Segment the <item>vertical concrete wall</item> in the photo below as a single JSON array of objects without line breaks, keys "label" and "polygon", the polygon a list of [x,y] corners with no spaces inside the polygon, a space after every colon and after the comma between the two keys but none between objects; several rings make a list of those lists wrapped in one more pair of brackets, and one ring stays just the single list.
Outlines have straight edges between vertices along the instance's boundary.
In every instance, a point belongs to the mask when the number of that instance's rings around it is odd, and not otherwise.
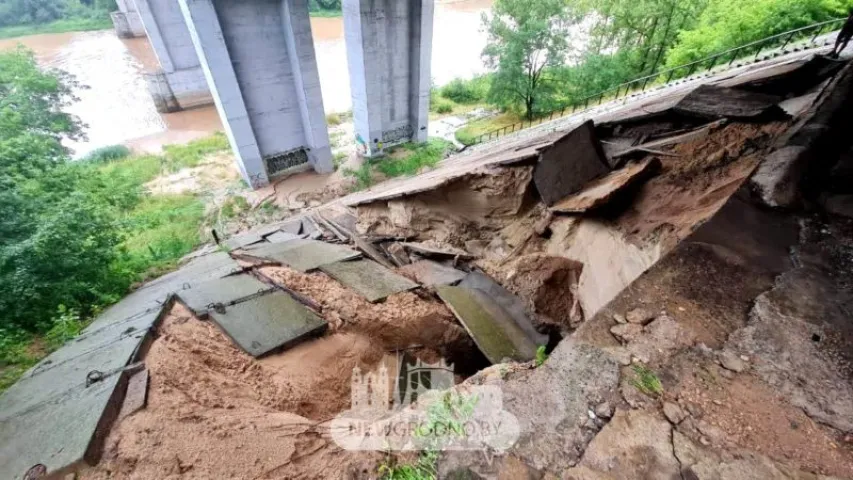
[{"label": "vertical concrete wall", "polygon": [[111,13],[111,17],[115,29],[118,36],[122,38],[145,37],[145,30],[137,10],[134,0],[116,0],[118,11]]},{"label": "vertical concrete wall", "polygon": [[353,104],[353,115],[357,140],[363,153],[370,155],[379,154],[385,147],[410,141],[426,141],[428,133],[428,122],[434,5],[434,0],[343,0],[345,34]]},{"label": "vertical concrete wall", "polygon": [[178,0],[201,64],[244,178],[255,188],[268,184],[269,177],[308,162],[321,174],[333,171],[332,155],[326,124],[312,39],[307,0]]},{"label": "vertical concrete wall", "polygon": [[160,112],[169,112],[212,104],[213,100],[189,31],[177,0],[135,0],[137,9],[152,47],[161,65],[161,71],[145,75],[154,103]]}]

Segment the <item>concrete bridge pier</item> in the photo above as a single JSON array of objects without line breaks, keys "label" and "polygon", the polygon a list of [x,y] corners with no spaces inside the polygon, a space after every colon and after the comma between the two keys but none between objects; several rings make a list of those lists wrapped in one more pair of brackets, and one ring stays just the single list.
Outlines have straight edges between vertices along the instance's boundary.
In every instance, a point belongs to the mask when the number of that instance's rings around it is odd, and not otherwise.
[{"label": "concrete bridge pier", "polygon": [[334,169],[313,43],[307,0],[178,0],[216,105],[242,174],[247,183],[255,189],[269,184],[270,178],[309,163],[318,173],[331,173]]},{"label": "concrete bridge pier", "polygon": [[152,47],[159,61],[161,67],[160,71],[144,74],[150,92],[159,112],[166,113],[212,104],[213,100],[188,28],[177,0],[135,0],[136,8]]},{"label": "concrete bridge pier", "polygon": [[126,38],[143,37],[146,33],[135,4],[134,0],[116,0],[118,10],[111,13],[111,18],[117,35],[121,38]]},{"label": "concrete bridge pier", "polygon": [[356,140],[362,153],[368,156],[380,154],[384,148],[409,141],[422,142],[427,140],[431,79],[431,64],[434,6],[434,0],[343,0],[344,27],[351,86]]}]

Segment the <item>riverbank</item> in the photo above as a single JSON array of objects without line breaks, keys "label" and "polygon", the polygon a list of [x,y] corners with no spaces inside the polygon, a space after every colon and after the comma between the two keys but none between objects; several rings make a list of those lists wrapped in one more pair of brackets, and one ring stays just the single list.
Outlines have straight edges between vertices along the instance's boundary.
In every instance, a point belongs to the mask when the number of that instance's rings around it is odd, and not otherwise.
[{"label": "riverbank", "polygon": [[103,30],[112,28],[112,21],[108,18],[82,18],[78,19],[65,19],[38,25],[20,25],[0,27],[0,39],[6,39],[22,37],[41,34],[55,34],[71,32],[79,32]]}]

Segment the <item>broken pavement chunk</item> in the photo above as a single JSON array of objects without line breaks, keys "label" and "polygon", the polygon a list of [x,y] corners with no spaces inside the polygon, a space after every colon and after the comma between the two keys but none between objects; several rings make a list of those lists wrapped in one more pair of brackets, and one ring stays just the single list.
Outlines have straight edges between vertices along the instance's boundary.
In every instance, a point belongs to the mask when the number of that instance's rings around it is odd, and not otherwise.
[{"label": "broken pavement chunk", "polygon": [[581,213],[605,205],[619,192],[624,190],[633,185],[646,179],[661,167],[661,162],[656,158],[649,158],[638,163],[630,164],[624,168],[613,172],[606,176],[593,181],[587,185],[579,192],[561,200],[551,207],[552,211],[567,213]]},{"label": "broken pavement chunk", "polygon": [[285,232],[278,231],[267,236],[266,239],[269,243],[281,243],[293,240],[304,238],[304,236]]},{"label": "broken pavement chunk", "polygon": [[399,244],[408,250],[419,255],[426,257],[448,258],[473,259],[474,256],[460,249],[445,245],[438,247],[431,246],[424,243],[410,242],[404,242]]},{"label": "broken pavement chunk", "polygon": [[217,304],[229,305],[247,297],[271,291],[273,287],[262,282],[249,275],[238,275],[205,282],[188,289],[178,292],[180,298],[197,316],[202,317],[207,316],[210,305]]},{"label": "broken pavement chunk", "polygon": [[422,260],[411,264],[401,267],[400,272],[407,274],[414,278],[420,284],[430,287],[434,287],[440,285],[455,285],[465,278],[466,273],[449,266],[444,265],[431,260]]},{"label": "broken pavement chunk", "polygon": [[244,248],[247,246],[264,241],[263,237],[257,233],[253,232],[248,232],[230,238],[223,242],[226,247],[233,250]]},{"label": "broken pavement chunk", "polygon": [[552,205],[567,196],[578,191],[590,181],[609,172],[610,168],[601,144],[596,136],[593,121],[588,121],[555,141],[553,145],[543,150],[540,155],[540,159],[534,171],[533,178],[537,189],[544,202],[548,205]]},{"label": "broken pavement chunk", "polygon": [[444,301],[466,329],[478,347],[488,360],[494,364],[501,363],[508,358],[515,361],[523,362],[533,360],[538,345],[529,340],[512,318],[487,295],[480,290],[449,286],[438,286],[437,291],[440,297]]},{"label": "broken pavement chunk", "polygon": [[708,85],[702,85],[690,93],[675,105],[673,110],[681,114],[709,118],[724,118],[758,120],[779,120],[789,118],[788,114],[777,104],[781,101],[780,97],[731,88]]},{"label": "broken pavement chunk", "polygon": [[327,322],[285,293],[274,292],[269,294],[251,299],[226,308],[223,313],[211,311],[211,318],[239,347],[252,356],[258,357],[294,343],[309,335],[322,333],[327,327]]},{"label": "broken pavement chunk", "polygon": [[120,420],[146,407],[149,379],[149,374],[147,369],[143,369],[131,375],[128,381],[127,388],[123,403],[118,418]]},{"label": "broken pavement chunk", "polygon": [[363,260],[345,261],[328,264],[319,268],[326,273],[347,287],[358,293],[371,302],[376,302],[393,294],[417,288],[417,284],[406,278],[397,274],[373,261],[365,259]]},{"label": "broken pavement chunk", "polygon": [[304,273],[314,270],[323,265],[336,262],[360,257],[360,253],[342,246],[329,244],[321,241],[304,239],[298,239],[282,243],[264,244],[247,250],[248,254],[254,257],[267,258],[281,263],[287,266]]}]

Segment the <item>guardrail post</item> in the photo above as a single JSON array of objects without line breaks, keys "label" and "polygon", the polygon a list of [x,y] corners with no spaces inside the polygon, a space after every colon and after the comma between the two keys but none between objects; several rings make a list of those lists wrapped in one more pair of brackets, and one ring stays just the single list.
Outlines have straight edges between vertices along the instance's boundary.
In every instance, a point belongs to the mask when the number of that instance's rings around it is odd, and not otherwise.
[{"label": "guardrail post", "polygon": [[669,74],[665,83],[669,83],[671,80],[675,72],[675,69],[671,69]]},{"label": "guardrail post", "polygon": [[793,38],[795,33],[796,32],[792,32],[787,38],[783,44],[780,48],[780,50],[784,50],[784,49]]}]

